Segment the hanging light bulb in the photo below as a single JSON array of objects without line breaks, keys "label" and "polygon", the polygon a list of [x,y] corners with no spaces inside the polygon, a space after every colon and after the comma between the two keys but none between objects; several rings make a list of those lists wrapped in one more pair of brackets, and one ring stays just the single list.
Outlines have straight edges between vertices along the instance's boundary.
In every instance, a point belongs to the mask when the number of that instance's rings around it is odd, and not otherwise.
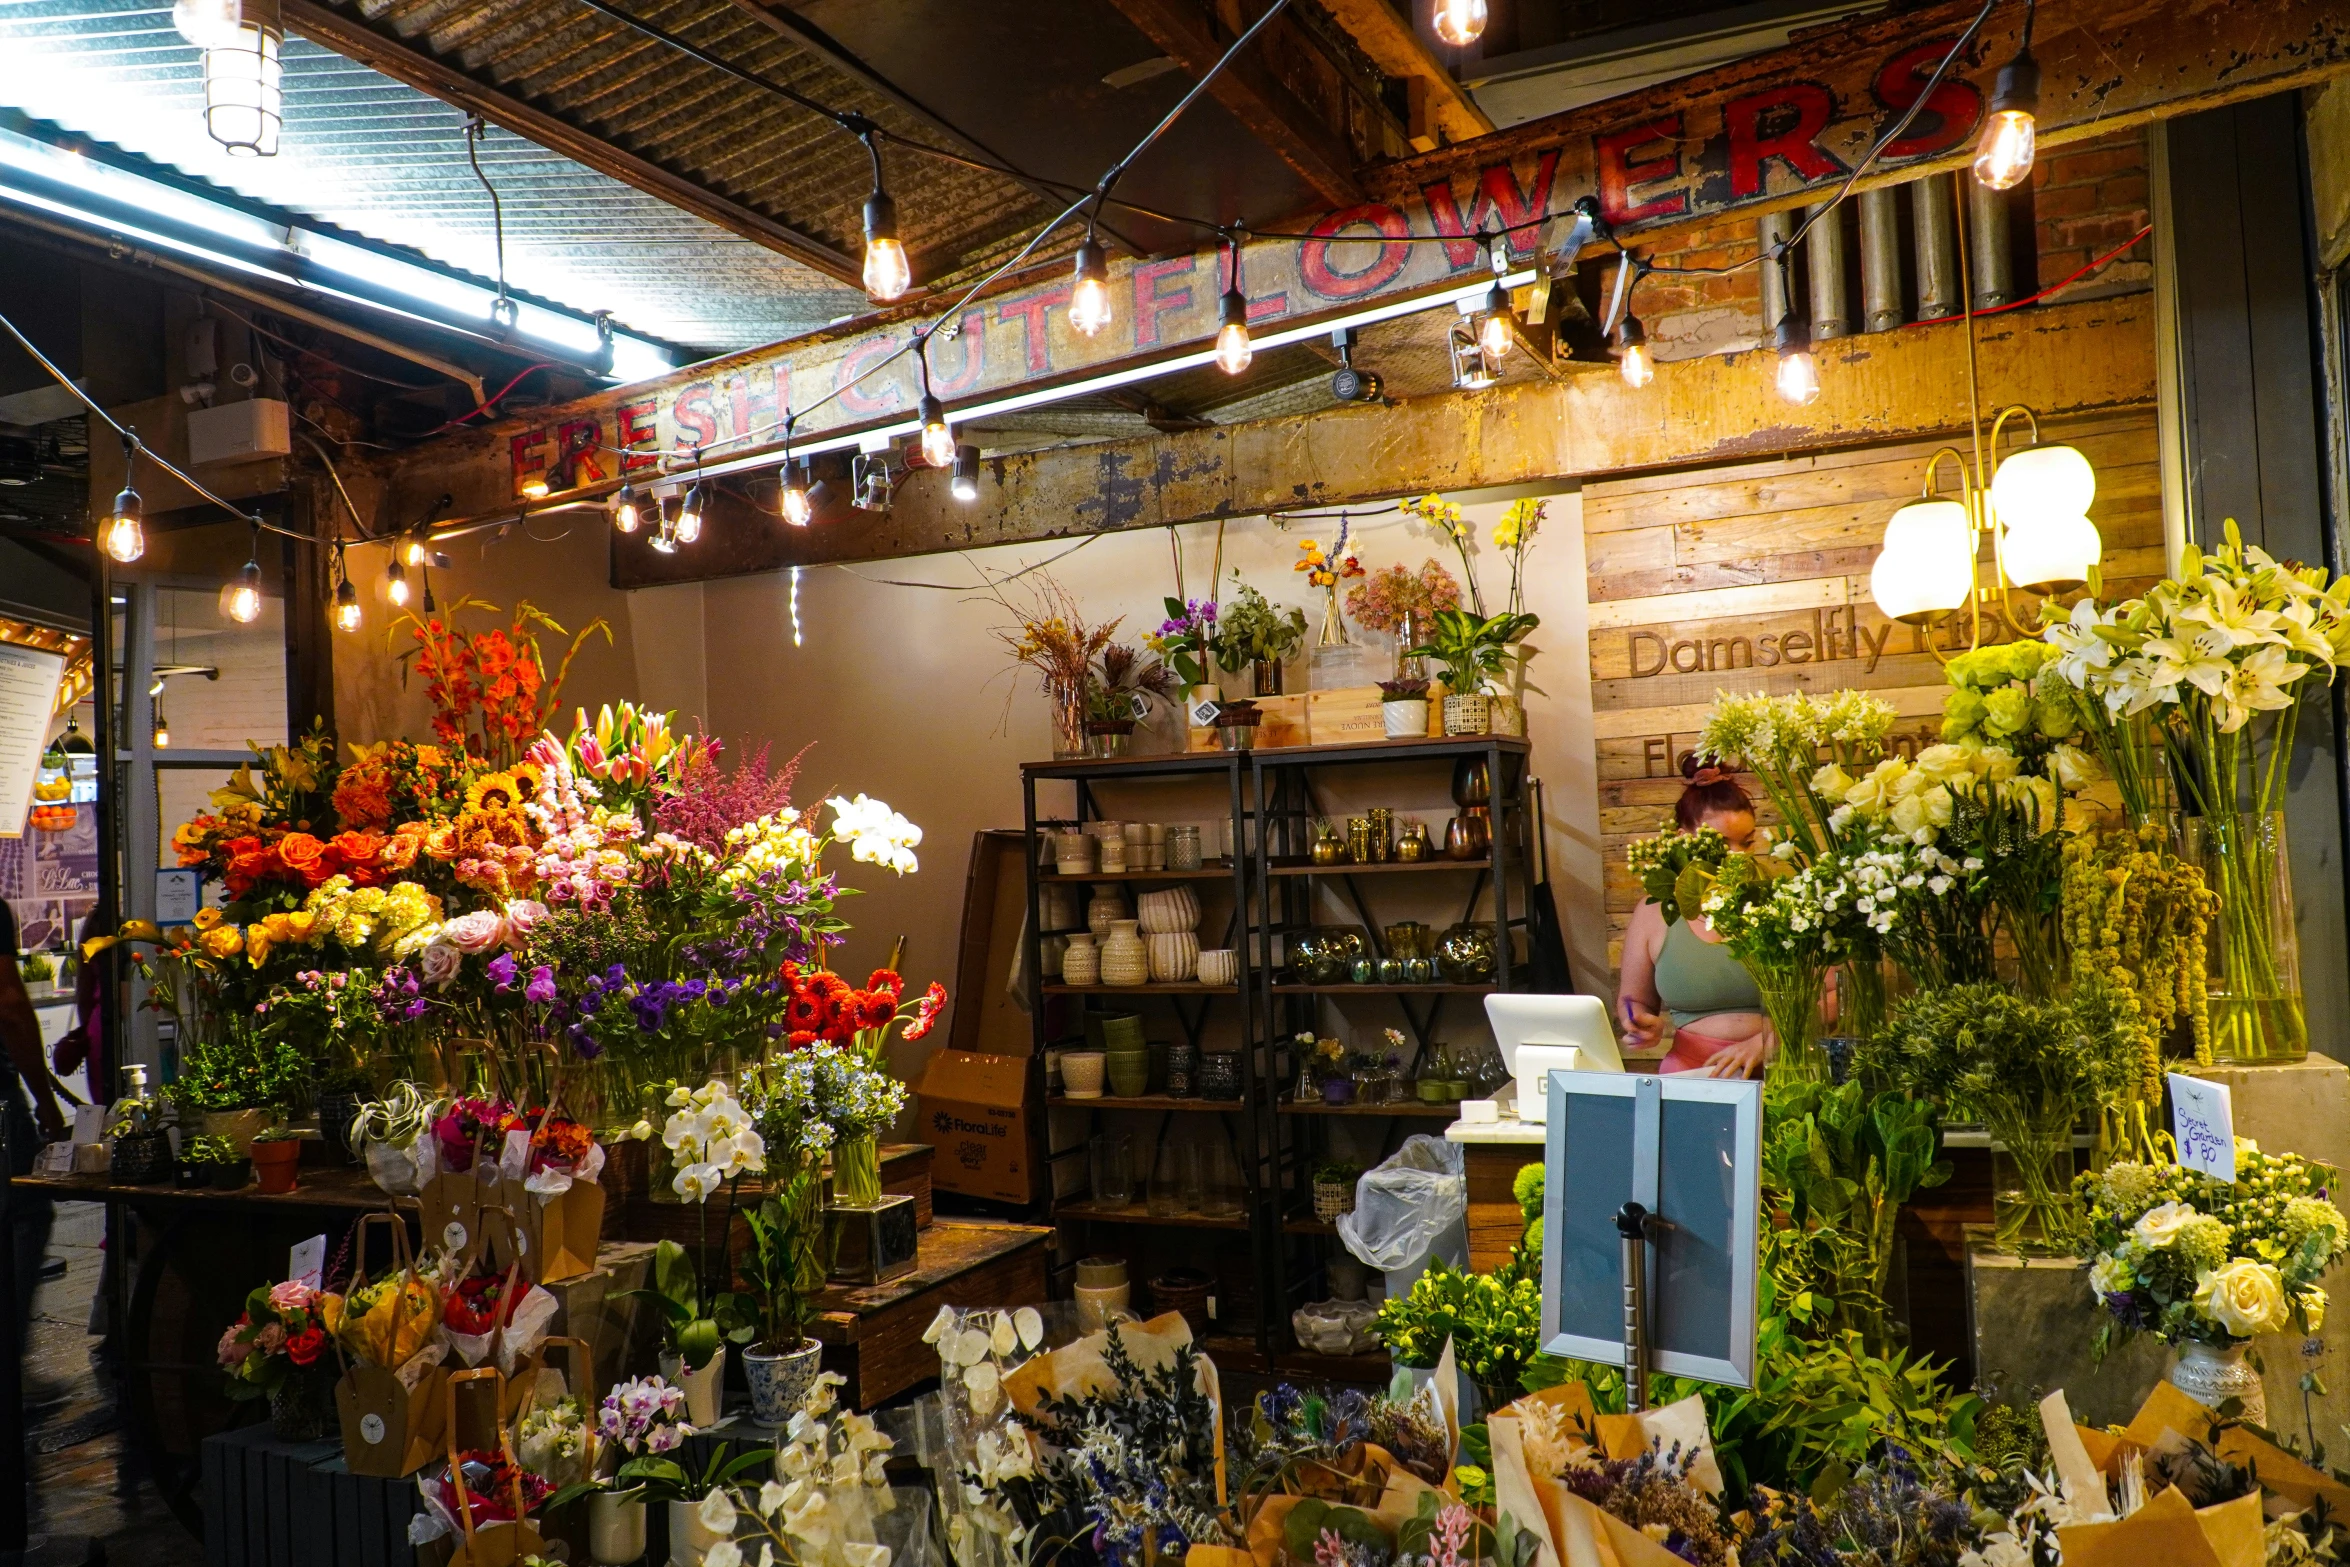
[{"label": "hanging light bulb", "polygon": [[152,748],[158,750],[168,749],[171,742],[170,732],[167,719],[160,707],[155,709],[151,739]]},{"label": "hanging light bulb", "polygon": [[1247,320],[1247,302],[1241,291],[1236,288],[1222,295],[1220,310],[1220,325],[1215,348],[1216,363],[1228,374],[1238,375],[1247,369],[1253,360],[1253,351]]},{"label": "hanging light bulb", "polygon": [[1470,331],[1465,322],[1456,321],[1450,329],[1448,344],[1453,381],[1456,389],[1468,391],[1484,390],[1496,384],[1497,377],[1476,335]]},{"label": "hanging light bulb", "polygon": [[1443,41],[1456,47],[1468,45],[1481,36],[1487,22],[1487,0],[1436,0],[1433,17],[1433,29]]},{"label": "hanging light bulb", "polygon": [[411,590],[405,569],[395,554],[386,567],[385,599],[393,608],[404,608],[411,602]]},{"label": "hanging light bulb", "polygon": [[698,541],[703,527],[707,500],[706,485],[698,480],[687,491],[674,523],[674,543],[681,545],[690,545]]},{"label": "hanging light bulb", "polygon": [[200,48],[208,48],[233,42],[242,18],[241,0],[175,0],[172,10],[173,25],[184,39]]},{"label": "hanging light bulb", "polygon": [[221,612],[229,619],[241,624],[250,624],[259,619],[263,609],[262,574],[256,558],[251,558],[223,588],[219,601]]},{"label": "hanging light bulb", "polygon": [[1817,366],[1811,347],[1808,324],[1790,312],[1781,318],[1774,333],[1774,347],[1777,354],[1776,385],[1780,396],[1792,403],[1803,406],[1815,400],[1821,389]]},{"label": "hanging light bulb", "polygon": [[1506,356],[1512,345],[1514,316],[1508,292],[1498,281],[1489,288],[1486,298],[1484,316],[1479,333],[1479,340],[1488,361],[1497,363]]},{"label": "hanging light bulb", "polygon": [[2027,20],[2025,43],[2016,56],[1998,72],[1990,108],[1977,142],[1973,170],[1976,180],[1991,191],[2009,190],[2029,176],[2036,157],[2036,109],[2040,83],[2040,70],[2029,48],[2029,24]]},{"label": "hanging light bulb", "polygon": [[924,462],[930,467],[944,469],[952,466],[955,459],[956,441],[942,404],[937,397],[925,391],[918,404],[921,427],[920,448]]},{"label": "hanging light bulb", "polygon": [[966,503],[976,502],[978,495],[978,476],[980,452],[976,444],[964,443],[957,446],[954,453],[951,492],[958,501]]},{"label": "hanging light bulb", "polygon": [[610,515],[615,532],[632,536],[642,528],[644,519],[641,497],[633,484],[624,484],[615,495]]},{"label": "hanging light bulb", "polygon": [[1617,324],[1610,335],[1610,351],[1618,359],[1620,373],[1625,383],[1633,389],[1645,388],[1653,380],[1655,371],[1653,357],[1647,345],[1644,328],[1637,317],[1626,314]]},{"label": "hanging light bulb", "polygon": [[903,296],[911,286],[910,262],[899,235],[896,203],[885,189],[880,154],[872,131],[862,133],[872,160],[874,184],[863,210],[865,249],[862,272],[862,283],[871,300],[885,304]]},{"label": "hanging light bulb", "polygon": [[141,498],[127,483],[115,498],[112,510],[101,524],[99,541],[106,554],[117,563],[130,564],[140,559],[144,552]]},{"label": "hanging light bulb", "polygon": [[814,507],[810,491],[808,470],[805,461],[796,466],[787,461],[782,473],[782,482],[779,497],[779,509],[784,521],[791,526],[807,527],[812,519]]},{"label": "hanging light bulb", "polygon": [[1112,312],[1107,276],[1106,251],[1089,233],[1076,252],[1074,289],[1069,307],[1069,322],[1075,330],[1089,337],[1095,335],[1111,322]]},{"label": "hanging light bulb", "polygon": [[205,122],[208,135],[235,156],[273,156],[277,150],[283,110],[282,49],[283,35],[275,0],[257,0],[252,6],[239,6],[237,23],[204,49]]},{"label": "hanging light bulb", "polygon": [[1871,594],[1879,609],[1889,618],[1913,625],[1930,624],[1966,606],[1974,581],[1974,546],[1972,529],[1966,507],[1958,501],[1930,498],[1901,507],[1887,523],[1882,550],[1871,571]]},{"label": "hanging light bulb", "polygon": [[550,480],[544,472],[538,472],[525,477],[520,484],[520,494],[527,500],[542,500],[548,497],[551,492]]},{"label": "hanging light bulb", "polygon": [[355,633],[361,629],[363,618],[362,608],[354,585],[346,578],[338,584],[335,594],[333,617],[337,629],[347,633]]},{"label": "hanging light bulb", "polygon": [[422,567],[427,565],[431,551],[429,530],[421,526],[404,537],[398,548],[400,560],[408,567]]}]

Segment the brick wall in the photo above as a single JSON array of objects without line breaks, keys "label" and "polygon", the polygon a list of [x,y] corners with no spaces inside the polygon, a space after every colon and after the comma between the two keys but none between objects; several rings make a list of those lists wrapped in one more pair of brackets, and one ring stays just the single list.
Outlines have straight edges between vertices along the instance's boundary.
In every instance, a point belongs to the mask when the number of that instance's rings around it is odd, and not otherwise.
[{"label": "brick wall", "polygon": [[[2032,199],[2038,255],[2036,288],[2051,286],[2131,237],[2148,222],[2148,163],[2143,133],[2134,130],[2042,151],[2032,175]],[[1748,266],[1725,276],[1676,276],[1659,270],[1640,283],[1633,305],[1660,360],[1742,351],[1758,346],[1765,334],[1761,313],[1759,268]],[[1751,261],[1758,249],[1756,219],[1733,217],[1669,235],[1640,253],[1659,267],[1712,267]],[[2052,298],[2052,302],[2142,291],[2152,287],[2152,266],[2143,245]]]}]

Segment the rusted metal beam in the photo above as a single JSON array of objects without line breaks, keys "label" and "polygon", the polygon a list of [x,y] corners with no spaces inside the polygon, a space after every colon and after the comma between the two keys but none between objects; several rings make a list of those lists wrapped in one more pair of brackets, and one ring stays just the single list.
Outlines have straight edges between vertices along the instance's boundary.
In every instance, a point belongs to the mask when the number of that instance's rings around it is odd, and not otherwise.
[{"label": "rusted metal beam", "polygon": [[[1356,174],[1357,157],[1344,136],[1332,130],[1276,76],[1255,44],[1250,51],[1232,60],[1210,83],[1209,93],[1249,131],[1295,171],[1324,200],[1337,205],[1361,201],[1366,193]],[[1206,76],[1222,58],[1231,41],[1220,37],[1197,0],[1110,0],[1119,12],[1195,79]]]},{"label": "rusted metal beam", "polygon": [[1418,151],[1430,151],[1438,141],[1461,143],[1494,132],[1493,122],[1427,47],[1408,20],[1386,0],[1322,0],[1324,7],[1382,72],[1412,85],[1418,104],[1410,134],[1429,138],[1427,146],[1415,142]]},{"label": "rusted metal beam", "polygon": [[314,42],[411,87],[469,111],[505,129],[839,281],[860,285],[861,263],[833,245],[570,122],[555,113],[466,72],[393,32],[335,8],[325,0],[282,0],[285,24]]},{"label": "rusted metal beam", "polygon": [[[942,474],[918,472],[901,485],[888,515],[848,512],[816,527],[794,530],[751,508],[713,522],[693,551],[662,556],[638,538],[614,540],[613,583],[624,588],[752,574],[798,565],[880,559],[1382,499],[1393,496],[1661,470],[1931,437],[1963,428],[1968,416],[1964,326],[1916,326],[1822,345],[1822,396],[1801,408],[1778,399],[1767,352],[1662,363],[1651,386],[1635,392],[1607,368],[1472,395],[1456,394],[986,460],[977,503],[954,502]],[[1980,374],[1987,396],[2050,416],[2143,405],[2154,397],[2153,299],[2144,293],[2007,314],[1980,322]]]},{"label": "rusted metal beam", "polygon": [[[1627,239],[1816,200],[1842,183],[1868,143],[1910,102],[1975,10],[1972,0],[1822,30],[1778,51],[1372,171],[1373,197],[1290,231],[1308,238],[1258,239],[1245,247],[1245,274],[1257,332],[1321,326],[1371,310],[1439,300],[1485,276],[1479,229],[1512,227],[1511,252],[1530,268],[1543,231],[1528,225],[1594,195]],[[457,495],[457,518],[509,509],[525,478],[559,465],[565,449],[601,452],[580,473],[587,485],[685,451],[719,462],[775,452],[784,410],[797,410],[801,446],[909,427],[916,393],[910,357],[866,373],[904,347],[917,312],[905,309],[674,373],[485,431],[455,434],[388,464],[394,490]],[[2035,49],[2043,64],[2040,133],[2051,144],[2268,93],[2350,71],[2350,4],[2327,0],[2040,0]],[[1206,252],[1112,265],[1113,324],[1092,338],[1067,328],[1065,275],[1021,281],[972,305],[955,340],[933,344],[932,366],[951,411],[1035,394],[1114,372],[1142,374],[1203,356],[1216,331],[1222,257]],[[2005,7],[1972,60],[1951,74],[1864,189],[1963,166],[1995,72],[2015,46],[2014,15]]]}]

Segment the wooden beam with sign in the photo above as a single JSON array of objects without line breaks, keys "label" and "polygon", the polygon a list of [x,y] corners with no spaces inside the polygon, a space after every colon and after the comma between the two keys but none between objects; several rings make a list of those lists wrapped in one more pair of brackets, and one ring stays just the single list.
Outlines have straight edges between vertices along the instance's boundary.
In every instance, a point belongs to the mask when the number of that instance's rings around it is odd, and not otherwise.
[{"label": "wooden beam with sign", "polygon": [[330,0],[282,0],[285,24],[311,41],[429,95],[447,101],[494,124],[839,281],[861,284],[861,261],[828,242],[721,193],[702,182],[635,153],[513,93],[485,81],[384,27],[338,9]]},{"label": "wooden beam with sign", "polygon": [[1493,122],[1428,47],[1406,18],[1387,0],[1324,0],[1324,7],[1382,72],[1407,84],[1414,110],[1408,128],[1417,151],[1428,151],[1445,142],[1461,143],[1494,132]]},{"label": "wooden beam with sign", "polygon": [[[1458,394],[986,459],[977,503],[953,501],[943,472],[917,472],[901,484],[887,516],[839,509],[798,530],[743,500],[715,510],[693,550],[664,556],[639,537],[614,539],[613,582],[622,589],[751,574],[792,566],[890,558],[1294,509],[1325,508],[1435,490],[1454,492],[1556,479],[1668,470],[1938,436],[1968,422],[1965,328],[1954,323],[1917,326],[1824,344],[1821,397],[1801,408],[1777,397],[1767,353],[1753,352],[1664,363],[1650,386],[1635,392],[1607,368],[1473,395]],[[2045,418],[2144,405],[2154,395],[2153,297],[2142,294],[1990,317],[1979,322],[1979,373],[1987,404],[2026,403]],[[1754,595],[1753,579],[1713,571],[1705,584]],[[1652,595],[1679,591],[1666,561],[1666,571],[1638,579]],[[1830,571],[1866,573],[1866,559],[1834,561]]]},{"label": "wooden beam with sign", "polygon": [[[1287,239],[1260,239],[1244,247],[1252,321],[1259,332],[1345,320],[1366,310],[1447,296],[1484,275],[1480,229],[1511,227],[1512,256],[1533,266],[1545,231],[1531,225],[1592,195],[1628,238],[1803,203],[1842,184],[1867,144],[1916,99],[1927,73],[1977,9],[1957,3],[1825,29],[1781,50],[1374,170],[1364,177],[1374,199],[1326,214]],[[511,512],[526,480],[548,475],[584,499],[698,453],[712,462],[778,453],[787,411],[801,444],[909,428],[917,392],[913,356],[900,354],[924,312],[911,306],[432,443],[378,465],[395,506],[411,514],[446,492],[460,521]],[[2050,144],[2261,95],[2350,71],[2350,6],[2326,0],[2041,0],[2035,48],[2044,68],[2039,135]],[[1112,264],[1113,324],[1091,339],[1068,328],[1066,278],[1028,279],[971,304],[952,339],[933,342],[932,378],[953,412],[981,408],[1010,395],[1038,395],[1113,372],[1142,373],[1205,353],[1216,328],[1222,257],[1213,251]],[[2001,7],[1969,60],[1953,71],[1864,187],[1962,166],[1995,73],[2015,47],[2016,8]]]}]

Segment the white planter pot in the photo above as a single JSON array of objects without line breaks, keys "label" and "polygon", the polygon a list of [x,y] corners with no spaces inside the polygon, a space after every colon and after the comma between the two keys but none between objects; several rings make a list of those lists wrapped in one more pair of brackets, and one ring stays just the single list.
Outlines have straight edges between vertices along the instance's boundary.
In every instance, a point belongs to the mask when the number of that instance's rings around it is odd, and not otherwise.
[{"label": "white planter pot", "polygon": [[1201,912],[1196,895],[1188,886],[1179,886],[1144,893],[1136,902],[1137,922],[1143,934],[1154,935],[1195,932],[1200,922]]},{"label": "white planter pot", "polygon": [[804,1402],[821,1367],[822,1343],[806,1338],[796,1350],[771,1355],[757,1350],[745,1350],[744,1360],[753,1406],[753,1420],[761,1426],[784,1427]]},{"label": "white planter pot", "polygon": [[1147,941],[1150,980],[1157,983],[1178,983],[1193,980],[1197,971],[1200,950],[1197,936],[1190,931],[1149,935]]},{"label": "white planter pot", "polygon": [[724,1371],[728,1349],[722,1343],[711,1360],[698,1371],[686,1372],[680,1357],[664,1354],[659,1359],[659,1370],[664,1379],[684,1391],[687,1421],[698,1428],[717,1424],[722,1414]]},{"label": "white planter pot", "polygon": [[1424,697],[1406,700],[1382,702],[1381,707],[1385,737],[1390,738],[1418,738],[1426,736],[1428,724],[1428,703]]},{"label": "white planter pot", "polygon": [[701,1567],[705,1553],[726,1537],[703,1527],[698,1514],[699,1502],[672,1500],[668,1505],[669,1551],[668,1560],[672,1567]]},{"label": "white planter pot", "polygon": [[2267,1423],[2264,1383],[2260,1372],[2248,1362],[2249,1341],[2235,1342],[2223,1349],[2191,1341],[2178,1345],[2173,1362],[2166,1375],[2168,1381],[2202,1405],[2215,1409],[2229,1397],[2242,1400],[2244,1419],[2261,1426]]},{"label": "white planter pot", "polygon": [[588,1498],[588,1555],[600,1567],[626,1567],[641,1560],[647,1549],[647,1504],[632,1493],[597,1492]]},{"label": "white planter pot", "polygon": [[1077,1099],[1102,1098],[1107,1056],[1102,1051],[1069,1051],[1060,1056],[1061,1076],[1066,1097]]},{"label": "white planter pot", "polygon": [[1061,981],[1068,985],[1090,986],[1099,982],[1100,949],[1092,932],[1071,932],[1061,956]]}]

